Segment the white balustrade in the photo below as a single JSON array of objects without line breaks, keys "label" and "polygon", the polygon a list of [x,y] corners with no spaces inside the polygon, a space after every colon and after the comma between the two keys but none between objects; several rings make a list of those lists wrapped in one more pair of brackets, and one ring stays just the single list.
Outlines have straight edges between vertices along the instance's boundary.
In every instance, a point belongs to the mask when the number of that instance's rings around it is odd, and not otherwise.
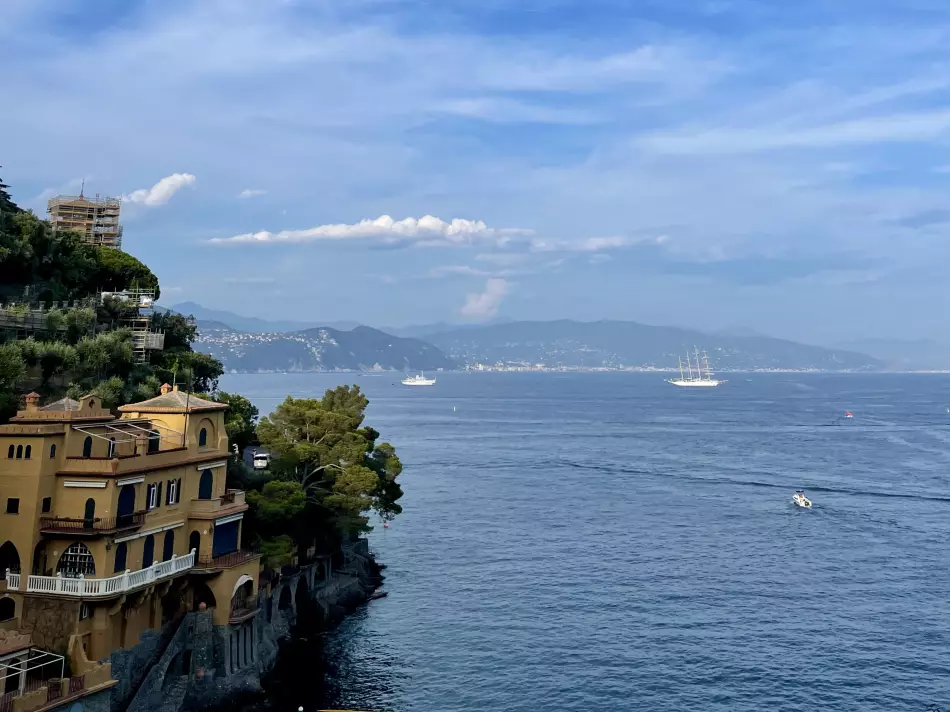
[{"label": "white balustrade", "polygon": [[[172,576],[192,568],[197,557],[194,549],[188,554],[181,557],[173,556],[170,560],[163,562],[156,562],[151,566],[135,572],[130,571],[108,578],[85,578],[82,574],[77,578],[63,577],[61,573],[56,576],[28,576],[27,592],[58,594],[87,598],[106,597],[125,592]],[[7,573],[8,589],[13,588],[19,589],[20,574]]]},{"label": "white balustrade", "polygon": [[8,590],[18,590],[20,585],[20,574],[11,572],[9,569],[6,569],[6,576],[7,586]]}]

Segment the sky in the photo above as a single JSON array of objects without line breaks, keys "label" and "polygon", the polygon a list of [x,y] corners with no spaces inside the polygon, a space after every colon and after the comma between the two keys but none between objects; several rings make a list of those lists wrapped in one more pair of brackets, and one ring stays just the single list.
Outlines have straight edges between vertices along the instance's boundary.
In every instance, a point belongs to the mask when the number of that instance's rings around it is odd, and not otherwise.
[{"label": "sky", "polygon": [[950,5],[936,0],[641,0],[86,0],[4,0],[1,39],[0,175],[17,202],[42,214],[49,196],[79,191],[123,197],[124,247],[158,273],[166,305],[187,300],[256,317],[392,325],[513,319],[624,319],[705,329],[750,328],[771,335],[825,344],[869,337],[947,340],[950,291]]}]

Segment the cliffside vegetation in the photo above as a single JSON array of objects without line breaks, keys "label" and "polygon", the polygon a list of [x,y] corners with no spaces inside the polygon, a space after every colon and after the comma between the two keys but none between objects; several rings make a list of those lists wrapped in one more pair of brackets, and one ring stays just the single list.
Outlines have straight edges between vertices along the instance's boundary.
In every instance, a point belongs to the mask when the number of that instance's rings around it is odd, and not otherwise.
[{"label": "cliffside vegetation", "polygon": [[[402,493],[396,479],[402,467],[392,445],[377,442],[380,434],[362,423],[368,401],[356,386],[327,391],[322,399],[288,399],[258,425],[258,409],[244,396],[216,390],[223,368],[215,357],[192,350],[198,334],[193,320],[176,313],[154,313],[151,328],[164,333],[164,349],[151,351],[147,363],[135,363],[130,330],[123,327],[123,303],[100,294],[138,288],[159,292],[158,280],[145,264],[120,250],[86,245],[76,234],[52,230],[49,223],[15,205],[0,181],[0,317],[9,317],[0,323],[0,423],[15,413],[25,392],[36,389],[46,401],[66,395],[76,398],[93,391],[109,408],[157,396],[162,382],[174,382],[229,405],[225,418],[229,441],[236,449],[229,470],[230,483],[249,490],[247,498],[250,507],[245,536],[273,567],[289,562],[295,554],[313,547],[326,551],[367,528],[369,510],[389,518],[402,511],[397,502]],[[240,453],[258,440],[275,456],[272,468],[263,477],[243,466]],[[24,322],[14,317],[30,315],[29,329],[16,326]]]}]

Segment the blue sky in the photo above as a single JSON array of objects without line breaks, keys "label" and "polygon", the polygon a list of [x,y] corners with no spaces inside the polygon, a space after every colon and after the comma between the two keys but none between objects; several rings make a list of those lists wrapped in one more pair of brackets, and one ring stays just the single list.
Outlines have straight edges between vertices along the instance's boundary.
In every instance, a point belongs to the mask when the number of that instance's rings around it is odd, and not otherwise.
[{"label": "blue sky", "polygon": [[159,273],[167,303],[189,300],[254,316],[390,324],[513,318],[618,318],[714,329],[739,326],[822,344],[869,336],[944,339],[950,310],[946,274],[950,251],[950,5],[934,1],[586,0],[203,0],[90,0],[79,7],[64,0],[5,0],[0,35],[4,106],[0,114],[0,173],[19,203],[43,211],[48,195],[78,190],[124,196],[125,247]]}]

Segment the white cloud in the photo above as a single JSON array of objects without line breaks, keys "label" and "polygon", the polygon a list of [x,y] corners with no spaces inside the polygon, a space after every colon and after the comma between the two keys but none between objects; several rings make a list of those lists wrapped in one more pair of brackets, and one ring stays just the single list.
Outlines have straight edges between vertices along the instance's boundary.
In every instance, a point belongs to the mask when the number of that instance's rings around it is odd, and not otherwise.
[{"label": "white cloud", "polygon": [[195,176],[187,173],[176,173],[161,179],[149,189],[140,189],[122,197],[123,202],[142,204],[149,206],[163,205],[169,201],[173,195],[183,187],[193,185],[196,180]]},{"label": "white cloud", "polygon": [[635,140],[641,146],[659,153],[680,154],[737,154],[781,149],[818,148],[891,142],[926,142],[950,132],[950,110],[880,116],[811,126],[778,125],[774,127],[754,127],[715,129],[697,132],[658,133]]},{"label": "white cloud", "polygon": [[244,199],[266,195],[268,191],[261,189],[252,189],[248,188],[241,191],[238,195],[239,198]]},{"label": "white cloud", "polygon": [[531,256],[523,253],[506,252],[500,253],[483,253],[475,255],[475,260],[501,266],[513,266],[525,263],[531,260]]},{"label": "white cloud", "polygon": [[576,241],[533,239],[531,243],[531,250],[537,252],[553,252],[551,251],[593,253],[614,249],[620,249],[636,245],[652,244],[656,245],[663,244],[667,239],[665,235],[650,239],[619,236],[611,236],[607,237],[591,237]]},{"label": "white cloud", "polygon": [[497,314],[499,306],[509,292],[509,284],[504,278],[492,278],[487,280],[485,290],[479,293],[468,293],[465,303],[460,309],[460,314],[478,320],[491,318]]},{"label": "white cloud", "polygon": [[390,243],[409,242],[422,246],[458,246],[485,243],[503,245],[520,236],[530,235],[533,231],[513,228],[490,228],[481,220],[454,219],[449,222],[428,215],[418,219],[408,218],[398,221],[387,215],[372,220],[363,220],[355,224],[329,224],[301,230],[285,230],[275,233],[264,231],[242,234],[226,238],[213,238],[208,242],[220,244],[261,243],[300,243],[325,240],[375,239]]}]

